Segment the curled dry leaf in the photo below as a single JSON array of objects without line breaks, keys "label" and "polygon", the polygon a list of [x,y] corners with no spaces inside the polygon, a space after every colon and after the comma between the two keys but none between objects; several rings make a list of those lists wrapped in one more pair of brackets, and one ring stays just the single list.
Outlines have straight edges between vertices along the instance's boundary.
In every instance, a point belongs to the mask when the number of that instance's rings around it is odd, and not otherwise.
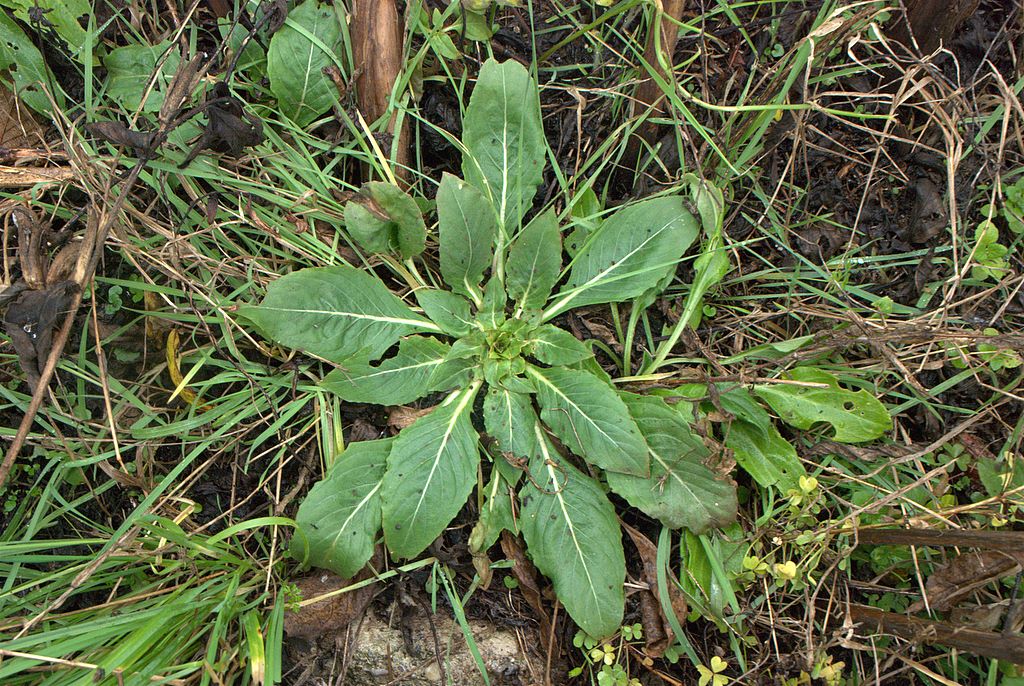
[{"label": "curled dry leaf", "polygon": [[[642,533],[623,522],[622,526],[629,535],[637,550],[642,562],[644,580],[649,588],[640,591],[641,619],[644,630],[645,652],[650,657],[661,657],[674,641],[674,633],[663,609],[664,605],[661,601],[658,584],[657,546]],[[688,606],[685,598],[678,586],[670,581],[668,585],[669,603],[678,621],[682,623],[688,613]]]},{"label": "curled dry leaf", "polygon": [[145,132],[132,130],[123,123],[115,121],[100,121],[85,125],[87,131],[94,136],[115,145],[131,148],[136,156],[141,157],[146,156],[152,152],[156,137],[156,131]]},{"label": "curled dry leaf", "polygon": [[34,393],[43,369],[50,354],[55,330],[62,320],[78,288],[78,284],[72,281],[63,281],[49,286],[43,290],[25,289],[8,305],[3,321],[5,330],[12,342],[31,389]]},{"label": "curled dry leaf", "polygon": [[31,289],[43,289],[46,284],[46,258],[44,237],[45,227],[41,224],[33,211],[27,207],[20,205],[13,207],[9,215],[11,223],[15,226],[18,232],[18,254],[24,283]]},{"label": "curled dry leaf", "polygon": [[171,126],[183,106],[189,103],[204,70],[202,66],[207,57],[204,53],[199,53],[187,62],[182,58],[179,62],[179,66],[167,89],[158,117],[162,126]]},{"label": "curled dry leaf", "polygon": [[257,118],[245,111],[242,101],[232,95],[226,83],[218,81],[208,94],[204,107],[208,120],[206,127],[179,168],[183,168],[189,164],[205,149],[237,157],[243,153],[244,148],[257,145],[264,139],[262,124]]}]

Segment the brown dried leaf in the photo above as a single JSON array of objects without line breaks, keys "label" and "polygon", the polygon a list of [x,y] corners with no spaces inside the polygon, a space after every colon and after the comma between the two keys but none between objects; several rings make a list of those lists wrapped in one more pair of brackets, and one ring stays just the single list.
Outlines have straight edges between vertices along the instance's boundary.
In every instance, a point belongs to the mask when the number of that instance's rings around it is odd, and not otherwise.
[{"label": "brown dried leaf", "polygon": [[[994,580],[1015,573],[1020,567],[1020,558],[1011,553],[991,550],[964,552],[933,573],[928,579],[925,586],[929,606],[933,609],[941,611],[948,610],[962,597]],[[915,603],[909,610],[911,612],[923,610],[925,606],[923,600]]]},{"label": "brown dried leaf", "polygon": [[179,66],[167,89],[158,117],[161,124],[165,126],[170,125],[184,105],[189,103],[195,90],[204,69],[201,69],[202,63],[207,58],[205,54],[199,53],[187,62],[182,58],[179,62]]},{"label": "brown dried leaf", "polygon": [[0,91],[0,146],[11,148],[26,146],[32,147],[41,144],[43,137],[43,128],[34,118],[31,113],[6,86],[1,86]]},{"label": "brown dried leaf", "polygon": [[204,107],[208,121],[204,130],[179,168],[184,168],[204,150],[208,150],[236,157],[243,153],[244,148],[257,145],[264,139],[262,123],[255,117],[245,111],[242,101],[232,95],[226,83],[217,81],[208,94]]},{"label": "brown dried leaf", "polygon": [[156,132],[142,132],[129,129],[125,124],[115,121],[101,121],[85,125],[87,131],[96,137],[116,145],[131,148],[136,156],[141,157],[151,153],[156,137]]},{"label": "brown dried leaf", "polygon": [[[343,628],[360,617],[379,589],[373,584],[352,591],[338,594],[321,601],[301,607],[296,611],[286,611],[284,619],[284,630],[289,636],[313,639],[327,632]],[[361,578],[362,574],[353,580],[345,580],[332,573],[321,570],[317,574],[296,580],[295,585],[299,588],[302,598],[306,600],[345,588]]]},{"label": "brown dried leaf", "polygon": [[525,599],[536,614],[540,623],[541,634],[545,639],[550,635],[551,621],[546,611],[540,589],[537,582],[538,574],[536,569],[526,557],[521,539],[507,531],[503,531],[501,537],[501,547],[507,558],[513,562],[512,571],[519,583],[519,587]]},{"label": "brown dried leaf", "polygon": [[3,319],[5,331],[11,339],[30,388],[34,393],[40,379],[42,370],[51,351],[54,331],[61,322],[78,288],[78,284],[72,281],[65,281],[54,284],[43,290],[23,290],[8,306]]},{"label": "brown dried leaf", "polygon": [[46,276],[46,283],[51,284],[72,279],[78,259],[80,253],[81,243],[77,242],[72,242],[63,246],[57,253],[49,265]]},{"label": "brown dried leaf", "polygon": [[[636,547],[642,563],[644,580],[649,588],[641,592],[641,620],[644,628],[645,646],[645,653],[652,657],[661,657],[674,640],[674,633],[665,615],[658,588],[657,546],[643,534],[629,525],[622,523],[623,527],[630,537]],[[682,624],[689,611],[685,597],[675,584],[668,583],[669,603],[678,621]]]},{"label": "brown dried leaf", "polygon": [[9,216],[11,221],[18,231],[18,253],[22,274],[22,279],[30,289],[43,289],[46,285],[46,256],[43,238],[45,230],[34,211],[23,205],[16,205],[10,212]]},{"label": "brown dried leaf", "polygon": [[433,407],[418,409],[410,408],[402,406],[396,406],[390,412],[388,418],[388,426],[393,429],[396,433],[404,429],[412,424],[418,419],[428,414],[435,408]]}]

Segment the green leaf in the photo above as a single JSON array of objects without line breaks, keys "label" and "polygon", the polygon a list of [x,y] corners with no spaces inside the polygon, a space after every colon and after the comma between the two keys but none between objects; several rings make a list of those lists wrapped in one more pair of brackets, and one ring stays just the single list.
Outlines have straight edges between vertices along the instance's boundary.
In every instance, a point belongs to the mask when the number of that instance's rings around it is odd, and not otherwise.
[{"label": "green leaf", "polygon": [[360,201],[349,201],[345,207],[343,217],[346,231],[354,242],[363,249],[371,253],[386,253],[391,247],[392,243],[393,223],[376,214]]},{"label": "green leaf", "polygon": [[493,545],[503,530],[509,530],[514,534],[518,534],[518,527],[514,516],[512,503],[515,496],[506,480],[501,475],[498,470],[494,469],[485,491],[484,503],[480,511],[479,518],[469,537],[469,548],[472,553],[479,553],[485,551]]},{"label": "green leaf", "polygon": [[267,58],[267,69],[271,91],[277,99],[280,111],[300,126],[305,126],[329,109],[338,100],[337,90],[331,79],[324,76],[322,69],[335,64],[335,56],[341,45],[341,34],[339,18],[332,7],[320,4],[315,0],[309,0],[289,10],[285,24],[271,38]]},{"label": "green leaf", "polygon": [[[457,350],[456,346],[452,346],[444,361],[435,369],[428,382],[429,387],[431,391],[446,391],[466,385],[479,376],[479,358],[462,354],[465,350]],[[461,342],[457,340],[456,345]]]},{"label": "green leaf", "polygon": [[569,332],[549,324],[545,324],[534,329],[529,335],[525,342],[527,351],[542,363],[555,366],[568,365],[583,361],[593,355],[592,350],[583,342],[578,339]]},{"label": "green leaf", "polygon": [[671,407],[661,398],[620,393],[650,449],[651,475],[645,478],[608,472],[608,485],[633,506],[658,519],[671,528],[686,528],[698,533],[730,523],[736,517],[737,505],[735,485],[729,480],[718,476],[703,464],[710,451],[675,408]]},{"label": "green leaf", "polygon": [[484,272],[491,264],[497,227],[494,211],[487,199],[473,186],[449,174],[444,174],[436,198],[439,223],[440,263],[442,277],[454,292],[466,295],[478,303],[482,296],[480,285]]},{"label": "green leaf", "polygon": [[397,557],[408,558],[419,554],[436,538],[459,512],[476,482],[477,467],[479,462],[478,438],[470,419],[474,397],[479,387],[478,382],[469,388],[453,395],[447,403],[418,420],[399,434],[389,455],[382,488],[382,511],[385,540],[390,551]]},{"label": "green leaf", "polygon": [[[14,15],[28,26],[34,25],[31,12],[39,12],[44,18],[45,26],[52,26],[60,38],[67,43],[68,50],[64,54],[81,62],[85,55],[89,54],[86,50],[90,35],[78,20],[83,17],[88,17],[93,11],[93,4],[87,0],[4,0],[3,5],[15,9]],[[93,33],[90,41],[94,44],[100,34]]]},{"label": "green leaf", "polygon": [[697,208],[707,239],[700,254],[694,262],[694,278],[687,296],[685,309],[680,319],[692,328],[698,327],[702,316],[703,298],[711,288],[719,283],[730,270],[731,264],[728,253],[723,245],[722,234],[725,207],[723,193],[719,188],[692,174],[685,174],[684,179],[689,183],[691,195]]},{"label": "green leaf", "polygon": [[422,288],[415,291],[416,298],[425,315],[445,332],[453,336],[461,337],[466,335],[470,332],[472,325],[472,317],[470,311],[470,303],[464,298],[451,292],[437,289]]},{"label": "green leaf", "polygon": [[440,332],[439,327],[416,314],[388,290],[382,282],[371,274],[348,265],[305,269],[284,276],[271,284],[263,301],[258,305],[240,305],[238,312],[250,320],[269,338],[283,345],[304,350],[311,354],[340,363],[358,354],[364,359],[375,360],[402,337],[414,333],[430,331]]},{"label": "green leaf", "polygon": [[[613,507],[598,483],[561,459],[537,425],[534,430],[541,450],[531,464],[531,477],[520,491],[522,505],[520,525],[529,553],[538,569],[551,579],[557,596],[578,626],[593,637],[607,637],[619,629],[623,619],[625,567],[620,528]],[[539,491],[534,480],[544,489]]]},{"label": "green leaf", "polygon": [[532,219],[511,245],[506,270],[506,285],[508,296],[517,302],[520,310],[542,309],[561,273],[562,244],[557,215],[550,209]]},{"label": "green leaf", "polygon": [[165,91],[178,68],[180,56],[174,43],[165,41],[154,46],[137,44],[112,49],[102,61],[107,70],[107,86],[106,95],[130,112],[139,108],[153,74],[163,56],[168,53],[159,70],[156,83],[146,99],[142,109],[146,112],[157,112],[163,103]]},{"label": "green leaf", "polygon": [[540,113],[538,87],[526,69],[513,59],[500,64],[490,58],[482,67],[464,118],[463,140],[466,150],[462,166],[465,179],[489,195],[498,214],[499,224],[508,231],[514,230],[531,206],[533,197],[542,180],[546,146]]},{"label": "green leaf", "polygon": [[323,387],[350,402],[371,403],[381,405],[393,405],[409,403],[425,395],[433,389],[430,383],[435,372],[441,366],[450,350],[449,346],[433,338],[418,336],[411,336],[401,341],[397,354],[375,366],[366,361],[349,361],[341,367],[330,372],[321,383]]},{"label": "green leaf", "polygon": [[786,378],[796,382],[821,384],[827,387],[812,387],[789,384],[760,384],[754,386],[754,392],[772,407],[782,420],[798,429],[807,430],[820,421],[831,425],[835,431],[834,440],[846,443],[869,441],[881,436],[891,428],[891,419],[887,410],[875,397],[864,390],[854,392],[840,387],[836,377],[818,369],[807,367],[799,367],[786,374]]},{"label": "green leaf", "polygon": [[422,214],[415,200],[395,185],[381,182],[368,182],[359,190],[364,199],[351,201],[346,205],[344,217],[347,231],[362,248],[372,252],[396,251],[405,260],[421,253],[425,247],[426,229]]},{"label": "green leaf", "polygon": [[734,415],[734,419],[725,430],[725,446],[733,451],[736,462],[753,477],[756,482],[764,487],[775,485],[784,492],[797,487],[800,476],[806,475],[805,469],[800,461],[794,446],[779,433],[769,415],[745,389],[735,386],[719,394],[721,408]]},{"label": "green leaf", "polygon": [[546,369],[529,366],[527,372],[537,389],[537,399],[541,409],[541,418],[560,440],[575,453],[605,470],[647,477],[650,472],[647,446],[637,426],[623,402],[609,385],[586,371],[554,367]]},{"label": "green leaf", "polygon": [[584,305],[627,301],[644,293],[674,271],[681,257],[697,236],[696,220],[686,208],[682,197],[673,196],[647,200],[621,209],[609,218],[588,239],[575,258],[565,287],[555,297],[555,302],[543,313],[545,321],[566,310]]},{"label": "green leaf", "polygon": [[499,386],[489,386],[483,405],[483,418],[486,431],[497,442],[499,449],[518,457],[533,458],[537,446],[533,428],[537,421],[537,415],[533,408],[531,397],[527,394],[515,392]]},{"label": "green leaf", "polygon": [[51,104],[46,92],[53,94],[58,104],[63,102],[63,93],[50,73],[40,51],[15,22],[5,12],[0,12],[0,73],[3,77],[3,83],[12,89],[21,101],[37,112],[48,114],[51,110]]},{"label": "green leaf", "polygon": [[376,536],[381,526],[381,505],[380,490],[387,457],[392,447],[393,439],[384,439],[351,443],[333,465],[326,478],[314,485],[299,508],[296,520],[308,546],[308,551],[298,547],[303,540],[301,535],[292,538],[291,556],[312,566],[331,570],[343,578],[350,578],[366,564],[372,555]]}]

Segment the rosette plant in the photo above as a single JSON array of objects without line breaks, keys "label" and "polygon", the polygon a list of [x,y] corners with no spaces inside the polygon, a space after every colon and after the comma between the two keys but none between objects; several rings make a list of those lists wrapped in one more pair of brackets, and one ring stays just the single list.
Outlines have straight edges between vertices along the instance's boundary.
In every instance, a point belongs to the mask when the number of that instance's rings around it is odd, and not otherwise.
[{"label": "rosette plant", "polygon": [[[271,284],[262,303],[238,308],[266,337],[336,365],[320,383],[347,402],[398,405],[419,401],[434,408],[391,438],[351,443],[301,504],[291,553],[300,560],[350,577],[368,562],[379,536],[395,559],[419,556],[458,515],[475,489],[478,520],[469,540],[475,554],[485,553],[505,528],[522,536],[534,564],[552,581],[555,592],[577,624],[593,637],[611,635],[622,625],[625,567],[621,530],[609,491],[670,527],[701,531],[730,522],[736,512],[735,484],[705,464],[711,450],[692,429],[685,411],[658,398],[619,391],[595,358],[592,346],[558,325],[573,308],[629,301],[650,303],[675,275],[677,265],[698,236],[698,223],[681,196],[658,197],[622,207],[599,222],[566,226],[572,237],[563,250],[563,229],[553,209],[531,215],[546,156],[537,85],[521,64],[491,61],[484,63],[464,117],[462,179],[445,174],[436,193],[437,231],[429,233],[417,203],[394,185],[370,182],[345,208],[345,227],[353,242],[391,266],[386,282],[371,270],[346,264],[296,270]],[[437,240],[437,260],[426,260],[425,246]]]}]

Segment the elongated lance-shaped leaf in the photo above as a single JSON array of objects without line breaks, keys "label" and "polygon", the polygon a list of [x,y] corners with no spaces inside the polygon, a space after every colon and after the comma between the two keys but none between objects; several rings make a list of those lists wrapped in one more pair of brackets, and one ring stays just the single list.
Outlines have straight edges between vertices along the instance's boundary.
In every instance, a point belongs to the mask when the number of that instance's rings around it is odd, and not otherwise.
[{"label": "elongated lance-shaped leaf", "polygon": [[388,458],[382,489],[382,512],[385,540],[388,548],[397,557],[412,557],[423,551],[444,529],[459,512],[476,482],[476,475],[479,462],[478,438],[470,419],[473,401],[482,382],[476,381],[467,388],[452,395],[447,402],[402,431],[397,437]]},{"label": "elongated lance-shaped leaf", "polygon": [[567,283],[543,314],[545,322],[565,310],[585,305],[625,301],[645,293],[673,271],[684,253],[697,236],[697,221],[686,208],[682,197],[672,196],[643,201],[620,210],[610,217],[588,239],[574,259]]},{"label": "elongated lance-shaped leaf", "polygon": [[512,59],[501,64],[492,59],[483,64],[463,121],[463,143],[466,148],[462,166],[465,179],[490,195],[497,211],[500,225],[509,233],[518,227],[520,221],[530,207],[537,188],[541,182],[546,147],[540,112],[538,86],[524,67]]},{"label": "elongated lance-shaped leaf", "polygon": [[454,292],[464,294],[479,304],[482,298],[481,282],[485,271],[491,264],[498,227],[494,209],[489,201],[477,188],[449,174],[445,174],[439,187],[436,199],[439,223],[440,263],[442,277]]},{"label": "elongated lance-shaped leaf", "polygon": [[372,556],[375,540],[381,526],[380,488],[387,457],[394,439],[384,439],[351,443],[331,468],[326,478],[314,485],[300,507],[296,518],[302,535],[293,536],[290,554],[296,559],[313,566],[331,570],[343,578],[350,578],[364,566]]},{"label": "elongated lance-shaped leaf", "polygon": [[357,354],[368,360],[375,360],[403,336],[420,332],[440,332],[440,327],[415,313],[389,291],[381,281],[371,274],[347,265],[305,269],[286,275],[271,284],[261,305],[240,305],[238,312],[254,323],[264,335],[283,345],[301,349],[311,354],[340,363]]},{"label": "elongated lance-shaped leaf", "polygon": [[446,359],[451,347],[431,337],[413,336],[401,341],[397,354],[375,366],[366,361],[353,360],[330,372],[320,384],[346,401],[388,405],[405,404],[417,399],[433,390],[430,383],[433,375]]},{"label": "elongated lance-shaped leaf", "polygon": [[532,458],[536,450],[536,442],[532,428],[538,419],[533,407],[531,398],[528,394],[515,392],[499,386],[489,386],[484,400],[483,411],[484,425],[489,435],[497,441],[499,448],[520,458]]},{"label": "elongated lance-shaped leaf", "polygon": [[675,408],[671,407],[661,398],[620,393],[650,448],[651,474],[646,478],[608,472],[608,485],[633,506],[658,519],[671,528],[686,527],[697,533],[729,524],[736,516],[737,504],[735,484],[731,480],[718,476],[702,463],[710,452],[702,440],[694,435],[689,425]]},{"label": "elongated lance-shaped leaf", "polygon": [[524,311],[542,308],[556,283],[561,271],[562,243],[557,217],[554,211],[549,209],[533,218],[511,245],[506,270],[506,285],[508,296],[517,302],[516,317]]},{"label": "elongated lance-shaped leaf", "polygon": [[606,470],[645,477],[649,475],[648,447],[623,402],[610,386],[585,370],[553,367],[546,369],[528,366],[527,374],[537,388],[537,400],[541,410],[541,419],[566,446],[589,462]]},{"label": "elongated lance-shaped leaf", "polygon": [[520,491],[522,506],[520,525],[529,552],[538,569],[551,579],[557,596],[577,625],[593,637],[606,637],[618,630],[623,618],[625,566],[620,530],[614,509],[598,483],[572,466],[558,455],[540,427],[536,425],[534,430],[539,448],[538,455],[531,463],[531,477]]}]

